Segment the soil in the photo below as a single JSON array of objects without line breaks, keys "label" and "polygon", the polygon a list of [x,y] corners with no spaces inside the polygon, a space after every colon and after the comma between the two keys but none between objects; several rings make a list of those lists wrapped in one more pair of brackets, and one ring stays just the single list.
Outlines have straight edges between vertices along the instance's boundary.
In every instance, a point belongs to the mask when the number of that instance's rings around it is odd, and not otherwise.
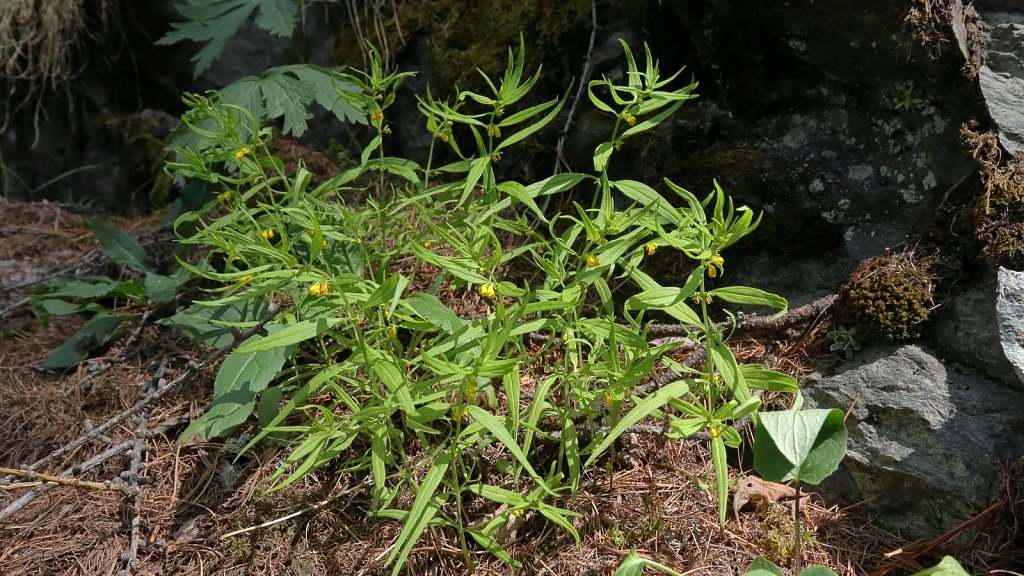
[{"label": "soil", "polygon": [[[169,382],[187,374],[180,387],[103,434],[34,471],[0,479],[0,575],[50,574],[154,574],[389,574],[386,560],[401,526],[397,522],[367,517],[368,491],[363,477],[323,469],[276,493],[265,490],[279,453],[271,446],[238,456],[239,442],[177,444],[176,435],[210,402],[216,365],[193,369],[213,352],[152,323],[165,309],[126,323],[103,352],[64,373],[40,368],[46,355],[85,322],[82,316],[54,316],[47,325],[34,316],[27,295],[53,274],[124,273],[105,262],[82,217],[57,204],[7,204],[0,198],[0,426],[0,468],[23,469],[133,406],[151,381]],[[578,496],[557,504],[580,514],[574,521],[581,543],[540,517],[524,516],[507,550],[523,567],[516,569],[474,548],[475,574],[609,575],[632,549],[685,575],[741,574],[757,555],[782,555],[780,532],[792,516],[781,487],[743,495],[749,502],[719,530],[711,460],[705,442],[636,433],[624,438],[611,465],[591,473]],[[934,565],[938,552],[926,543],[909,543],[876,528],[853,508],[842,509],[812,494],[802,507],[804,527],[809,530],[802,562],[823,564],[843,576],[897,574]],[[827,355],[827,319],[792,332],[737,341],[734,352],[747,361],[764,361],[766,350],[772,350],[770,367],[799,375]],[[457,575],[469,573],[455,533],[426,531],[401,574]],[[159,216],[113,222],[156,246],[173,246],[170,234],[159,227]],[[81,484],[48,482],[41,474],[72,477],[71,471],[115,446],[110,458],[73,476]],[[136,460],[141,481],[131,481],[132,445],[144,446]],[[18,501],[36,497],[12,514]],[[189,304],[184,294],[176,306]]]}]

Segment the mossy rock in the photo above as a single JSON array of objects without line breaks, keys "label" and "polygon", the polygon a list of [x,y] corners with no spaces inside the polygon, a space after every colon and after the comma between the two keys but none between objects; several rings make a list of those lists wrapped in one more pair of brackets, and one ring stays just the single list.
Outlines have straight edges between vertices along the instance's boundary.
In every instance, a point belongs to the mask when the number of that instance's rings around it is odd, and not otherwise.
[{"label": "mossy rock", "polygon": [[933,306],[935,275],[932,271],[935,261],[909,250],[899,254],[890,254],[874,257],[861,262],[840,290],[837,324],[855,328],[860,336],[867,341],[895,342],[917,337]]}]

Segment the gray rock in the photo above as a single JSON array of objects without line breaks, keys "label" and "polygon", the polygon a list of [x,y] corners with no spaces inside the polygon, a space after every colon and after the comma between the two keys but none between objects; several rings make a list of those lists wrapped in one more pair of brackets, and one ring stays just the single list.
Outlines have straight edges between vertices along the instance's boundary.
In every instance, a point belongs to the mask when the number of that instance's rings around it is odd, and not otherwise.
[{"label": "gray rock", "polygon": [[929,340],[945,359],[976,368],[986,375],[1012,383],[1017,382],[1017,375],[1002,349],[996,315],[996,287],[993,277],[993,282],[988,282],[955,295],[950,301],[939,307],[927,333]]},{"label": "gray rock", "polygon": [[834,375],[814,374],[803,383],[809,406],[850,410],[848,452],[839,470],[818,488],[830,500],[850,504],[864,502],[863,507],[877,517],[876,523],[911,539],[932,539],[973,515],[991,501],[1001,464],[1018,458],[1024,450],[1024,423],[1019,416],[1024,400],[1022,392],[998,382],[947,367],[930,350],[914,345],[888,345],[865,350],[852,361],[842,364]]},{"label": "gray rock", "polygon": [[1012,366],[1019,380],[1024,383],[1024,273],[1010,270],[1000,267],[998,274],[998,296],[996,305],[1000,339],[1003,353]]},{"label": "gray rock", "polygon": [[985,24],[985,63],[979,70],[979,81],[990,115],[998,126],[1000,143],[1012,154],[1024,150],[1024,11],[982,10],[978,12]]}]

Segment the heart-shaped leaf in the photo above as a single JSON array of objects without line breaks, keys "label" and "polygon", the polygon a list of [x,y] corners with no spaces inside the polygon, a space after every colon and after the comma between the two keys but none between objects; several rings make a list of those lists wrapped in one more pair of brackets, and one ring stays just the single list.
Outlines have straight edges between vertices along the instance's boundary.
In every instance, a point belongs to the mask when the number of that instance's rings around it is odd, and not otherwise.
[{"label": "heart-shaped leaf", "polygon": [[847,433],[842,412],[836,409],[816,409],[810,410],[762,413],[755,435],[754,453],[755,459],[754,465],[764,479],[776,482],[795,480],[801,483],[818,484],[835,470],[845,453]]}]

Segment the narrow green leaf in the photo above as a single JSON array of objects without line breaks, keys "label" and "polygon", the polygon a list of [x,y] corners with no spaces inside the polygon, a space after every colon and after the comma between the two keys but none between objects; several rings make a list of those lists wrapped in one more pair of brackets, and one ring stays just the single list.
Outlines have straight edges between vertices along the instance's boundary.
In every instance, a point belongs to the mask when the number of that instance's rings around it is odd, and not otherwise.
[{"label": "narrow green leaf", "polygon": [[391,574],[397,576],[404,567],[405,561],[430,520],[436,515],[440,507],[441,499],[435,497],[439,486],[447,471],[452,457],[449,452],[445,451],[440,454],[424,477],[423,481],[416,492],[416,497],[410,510],[402,530],[387,561],[394,564]]},{"label": "narrow green leaf", "polygon": [[267,337],[252,341],[239,347],[236,351],[240,353],[250,353],[299,343],[324,333],[329,329],[341,322],[343,318],[319,318],[299,322],[295,324],[289,325],[277,332]]},{"label": "narrow green leaf", "polygon": [[[473,419],[493,435],[495,439],[503,445],[523,467],[538,483],[542,487],[546,488],[546,485],[529,462],[525,454],[516,441],[498,418],[485,409],[475,405],[469,405],[468,410]],[[550,493],[550,488],[545,490]]]},{"label": "narrow green leaf", "polygon": [[780,296],[755,288],[740,286],[731,286],[714,289],[710,293],[715,297],[736,304],[767,306],[780,311],[772,317],[778,317],[786,313],[788,309],[788,301],[784,298]]},{"label": "narrow green leaf", "polygon": [[716,476],[716,489],[718,502],[719,520],[720,527],[724,528],[726,519],[728,495],[728,484],[729,480],[728,467],[724,440],[721,435],[713,435],[711,441],[712,460]]},{"label": "narrow green leaf", "polygon": [[627,429],[666,404],[670,399],[678,397],[686,393],[689,389],[689,383],[685,380],[678,380],[661,388],[653,394],[649,395],[639,402],[605,435],[587,447],[585,451],[591,453],[583,467],[588,469],[600,455]]},{"label": "narrow green leaf", "polygon": [[114,262],[128,267],[138,272],[143,273],[152,271],[146,261],[145,251],[135,239],[126,233],[107,222],[95,219],[86,219],[88,225],[100,243],[106,255]]}]

